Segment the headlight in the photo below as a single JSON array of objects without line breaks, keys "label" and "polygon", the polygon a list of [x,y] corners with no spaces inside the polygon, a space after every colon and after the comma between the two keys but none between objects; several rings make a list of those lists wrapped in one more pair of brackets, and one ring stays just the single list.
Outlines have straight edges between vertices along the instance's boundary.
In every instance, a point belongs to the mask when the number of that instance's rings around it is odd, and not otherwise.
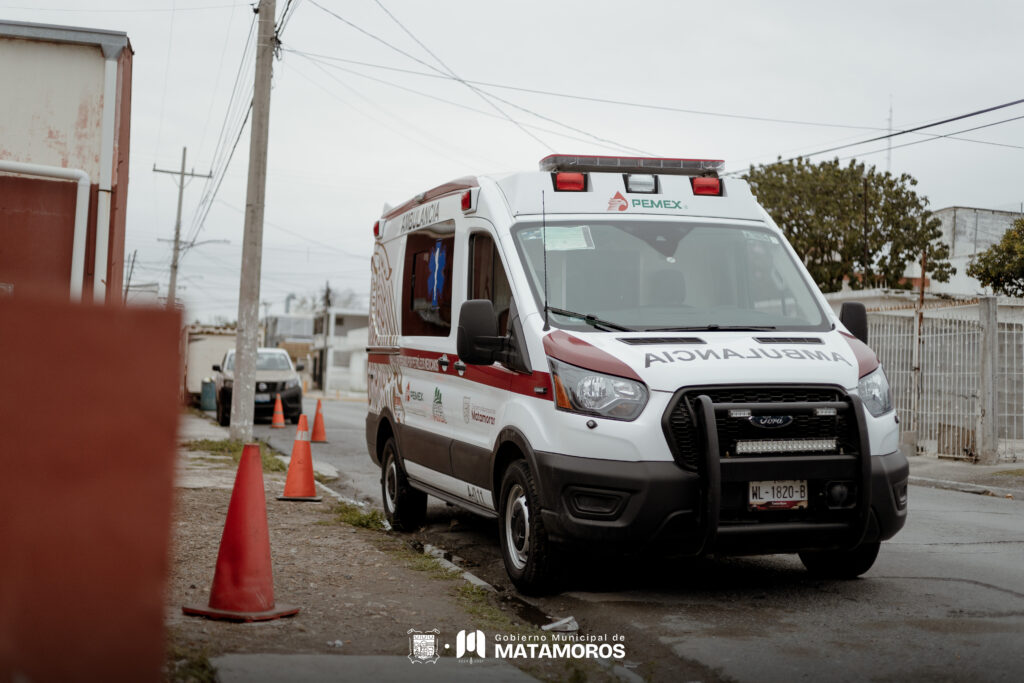
[{"label": "headlight", "polygon": [[286,381],[286,389],[294,388],[300,386],[300,382],[298,378],[293,378]]},{"label": "headlight", "polygon": [[889,384],[881,366],[879,368],[860,379],[858,385],[858,393],[864,405],[873,416],[878,417],[893,409],[892,396]]},{"label": "headlight", "polygon": [[554,386],[556,407],[562,410],[628,421],[636,419],[644,408],[648,400],[648,390],[642,383],[619,377],[595,372],[564,363],[550,358]]}]

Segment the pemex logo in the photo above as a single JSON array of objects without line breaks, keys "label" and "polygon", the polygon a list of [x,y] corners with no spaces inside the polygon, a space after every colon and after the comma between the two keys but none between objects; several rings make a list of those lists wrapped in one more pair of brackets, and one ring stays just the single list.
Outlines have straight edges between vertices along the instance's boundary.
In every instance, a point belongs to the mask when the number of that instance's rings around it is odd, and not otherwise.
[{"label": "pemex logo", "polygon": [[628,203],[625,197],[620,192],[616,192],[614,196],[610,199],[607,211],[626,211],[628,207]]}]

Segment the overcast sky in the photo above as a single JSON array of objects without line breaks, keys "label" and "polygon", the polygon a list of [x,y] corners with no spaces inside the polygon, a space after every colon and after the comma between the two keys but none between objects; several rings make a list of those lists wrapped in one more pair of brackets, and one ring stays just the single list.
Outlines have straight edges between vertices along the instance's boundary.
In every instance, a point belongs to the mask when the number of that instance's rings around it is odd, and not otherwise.
[{"label": "overcast sky", "polygon": [[[385,203],[396,204],[449,179],[470,174],[534,169],[547,153],[621,154],[725,159],[728,171],[875,137],[891,127],[898,131],[1024,98],[1024,2],[748,2],[487,0],[292,0],[274,73],[261,298],[272,313],[282,313],[287,294],[312,295],[329,281],[332,289],[368,293],[372,227]],[[220,175],[235,139],[240,139],[213,203],[208,182],[197,178],[185,187],[182,236],[202,243],[183,256],[178,283],[190,319],[236,318],[250,130],[239,132],[252,89],[254,15],[250,3],[222,0],[0,0],[0,14],[4,19],[125,31],[134,47],[130,174],[126,258],[138,252],[132,283],[157,282],[165,295],[172,246],[156,240],[172,238],[177,194],[174,178],[151,169],[180,167],[182,147],[188,147],[188,168]],[[914,175],[933,210],[954,205],[1018,211],[1024,201],[1024,118],[1024,105],[1018,105],[893,139],[890,171]],[[811,158],[856,157],[885,171],[888,165],[885,141]],[[487,101],[461,82],[437,76],[447,69],[500,99]],[[969,140],[928,137],[953,134]],[[279,16],[289,0],[277,0]]]}]

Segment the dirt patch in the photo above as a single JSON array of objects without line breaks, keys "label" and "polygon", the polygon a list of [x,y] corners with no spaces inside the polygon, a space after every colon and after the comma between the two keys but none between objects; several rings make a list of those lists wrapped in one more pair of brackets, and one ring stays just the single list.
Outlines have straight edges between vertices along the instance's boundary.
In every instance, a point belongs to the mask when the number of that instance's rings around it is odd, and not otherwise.
[{"label": "dirt patch", "polygon": [[[182,615],[181,605],[207,605],[231,490],[224,488],[177,489],[173,544],[167,602],[168,650],[168,680],[212,681],[208,659],[227,653],[312,653],[346,655],[408,655],[409,630],[441,630],[442,642],[451,641],[460,629],[512,630],[531,629],[495,596],[470,586],[463,579],[444,570],[437,562],[413,550],[403,538],[372,528],[352,527],[374,516],[326,500],[321,503],[300,503],[275,500],[285,484],[283,475],[265,475],[268,519],[276,603],[300,606],[297,616],[263,623],[238,624]],[[594,663],[529,661],[522,668],[542,680],[615,680]],[[191,467],[208,465],[193,453]]]}]

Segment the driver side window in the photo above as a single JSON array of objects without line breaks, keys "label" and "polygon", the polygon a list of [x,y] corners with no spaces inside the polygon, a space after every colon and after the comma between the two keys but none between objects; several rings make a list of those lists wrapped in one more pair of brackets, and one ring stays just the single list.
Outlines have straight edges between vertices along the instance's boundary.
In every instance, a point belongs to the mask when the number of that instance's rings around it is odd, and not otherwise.
[{"label": "driver side window", "polygon": [[493,304],[498,323],[499,334],[503,336],[508,333],[509,312],[512,298],[511,291],[497,248],[492,238],[487,233],[476,233],[470,236],[469,252],[470,254],[467,299],[489,299]]}]

